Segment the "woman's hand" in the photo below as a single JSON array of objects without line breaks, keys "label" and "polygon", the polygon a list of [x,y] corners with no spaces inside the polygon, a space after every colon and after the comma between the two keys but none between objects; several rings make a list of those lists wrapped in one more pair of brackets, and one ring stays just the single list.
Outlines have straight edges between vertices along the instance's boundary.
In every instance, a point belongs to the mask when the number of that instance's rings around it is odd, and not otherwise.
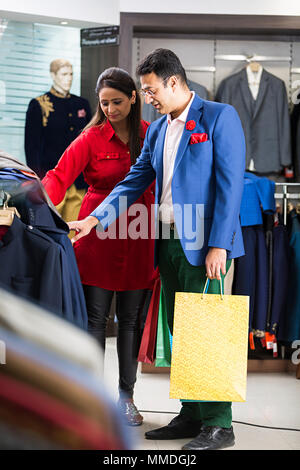
[{"label": "woman's hand", "polygon": [[74,221],[68,222],[69,230],[73,230],[77,233],[76,234],[71,240],[72,243],[89,234],[93,227],[95,227],[99,222],[97,218],[93,216],[89,216],[84,219],[79,221]]}]

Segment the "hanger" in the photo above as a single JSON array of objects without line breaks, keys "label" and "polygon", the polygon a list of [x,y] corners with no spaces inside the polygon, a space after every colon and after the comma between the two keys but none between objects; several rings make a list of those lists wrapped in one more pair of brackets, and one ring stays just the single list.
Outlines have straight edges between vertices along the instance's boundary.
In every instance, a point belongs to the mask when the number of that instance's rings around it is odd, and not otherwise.
[{"label": "hanger", "polygon": [[0,226],[11,226],[13,222],[14,218],[15,214],[16,215],[20,218],[20,214],[19,213],[15,207],[10,207],[8,206],[8,202],[11,196],[7,193],[6,193],[2,190],[0,190]]},{"label": "hanger", "polygon": [[256,55],[255,54],[253,55],[248,57],[247,59],[248,65],[253,73],[257,73],[259,70],[261,66],[261,64],[255,60]]}]

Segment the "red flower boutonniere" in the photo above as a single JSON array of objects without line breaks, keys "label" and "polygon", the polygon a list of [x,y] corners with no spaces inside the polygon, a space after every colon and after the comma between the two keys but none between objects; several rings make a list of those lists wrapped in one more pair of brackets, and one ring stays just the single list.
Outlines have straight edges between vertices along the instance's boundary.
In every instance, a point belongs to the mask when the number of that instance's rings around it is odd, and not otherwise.
[{"label": "red flower boutonniere", "polygon": [[191,120],[186,123],[186,128],[187,130],[191,130],[195,129],[196,125],[195,121],[193,120]]},{"label": "red flower boutonniere", "polygon": [[190,144],[195,144],[203,142],[206,142],[208,139],[208,135],[205,133],[201,133],[197,134],[192,134],[190,138]]}]

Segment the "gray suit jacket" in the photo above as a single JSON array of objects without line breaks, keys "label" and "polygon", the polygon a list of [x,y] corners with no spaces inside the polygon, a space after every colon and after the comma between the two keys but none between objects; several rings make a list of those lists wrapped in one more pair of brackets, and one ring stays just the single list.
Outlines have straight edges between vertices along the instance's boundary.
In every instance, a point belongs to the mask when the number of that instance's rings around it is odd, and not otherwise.
[{"label": "gray suit jacket", "polygon": [[285,167],[291,165],[291,138],[290,121],[287,94],[284,82],[264,69],[262,73],[257,100],[253,99],[248,83],[246,68],[239,72],[223,80],[218,89],[215,100],[233,105],[237,111],[240,117],[244,131],[246,140],[246,168],[249,168],[250,160],[253,159],[255,168],[258,173],[264,173],[279,172]]}]

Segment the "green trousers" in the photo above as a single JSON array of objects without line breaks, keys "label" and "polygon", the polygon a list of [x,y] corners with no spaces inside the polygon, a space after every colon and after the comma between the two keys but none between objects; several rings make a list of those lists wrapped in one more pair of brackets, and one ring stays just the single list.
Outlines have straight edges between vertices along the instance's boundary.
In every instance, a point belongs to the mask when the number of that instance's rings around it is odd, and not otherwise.
[{"label": "green trousers", "polygon": [[[192,266],[187,260],[181,246],[180,240],[174,237],[174,232],[171,231],[171,239],[161,239],[159,242],[159,265],[162,288],[165,299],[169,327],[172,334],[173,330],[174,302],[176,291],[187,292],[202,293],[206,282],[206,270],[205,266]],[[188,416],[193,419],[202,421],[204,425],[211,426],[219,426],[225,428],[231,427],[232,419],[232,402],[226,402],[182,401],[182,407],[180,413]],[[220,281],[216,280],[211,280],[209,284],[208,293],[216,294],[220,293]],[[231,259],[226,264],[226,273],[231,265]],[[222,281],[224,287],[224,277],[222,274]]]}]

